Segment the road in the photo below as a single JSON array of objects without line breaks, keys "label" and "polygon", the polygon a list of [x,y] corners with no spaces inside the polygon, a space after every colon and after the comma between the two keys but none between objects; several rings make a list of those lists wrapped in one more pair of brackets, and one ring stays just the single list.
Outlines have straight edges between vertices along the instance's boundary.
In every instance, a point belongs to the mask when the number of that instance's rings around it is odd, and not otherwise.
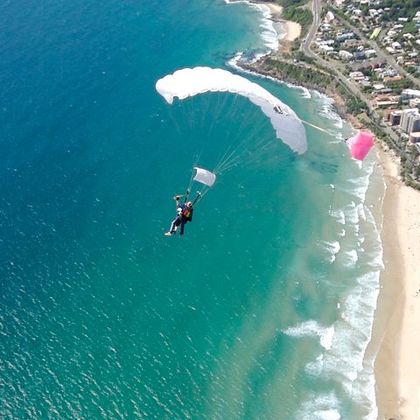
[{"label": "road", "polygon": [[[313,0],[312,6],[313,20],[312,24],[304,41],[301,46],[301,49],[307,56],[312,58],[318,62],[321,66],[334,72],[336,79],[342,83],[351,93],[367,104],[370,113],[372,121],[377,127],[379,129],[389,136],[396,149],[400,149],[398,135],[393,130],[386,126],[379,126],[378,122],[382,120],[378,113],[373,108],[370,99],[362,92],[358,85],[352,82],[344,76],[334,64],[323,59],[316,54],[311,50],[310,46],[318,30],[320,23],[320,17],[322,8],[321,3],[322,0]],[[389,62],[387,55],[382,52],[382,53]]]},{"label": "road", "polygon": [[311,26],[305,39],[301,46],[301,50],[308,56],[315,58],[317,57],[310,48],[310,46],[317,32],[320,22],[320,16],[322,8],[321,5],[321,0],[313,0],[312,6],[313,20]]},{"label": "road", "polygon": [[364,34],[361,31],[346,20],[340,17],[339,20],[349,29],[354,33],[362,40],[370,46],[370,48],[375,50],[378,57],[384,60],[389,64],[397,71],[402,75],[411,81],[416,87],[420,87],[420,81],[400,66],[398,65],[393,56],[392,56],[381,49],[375,41],[366,38]]}]

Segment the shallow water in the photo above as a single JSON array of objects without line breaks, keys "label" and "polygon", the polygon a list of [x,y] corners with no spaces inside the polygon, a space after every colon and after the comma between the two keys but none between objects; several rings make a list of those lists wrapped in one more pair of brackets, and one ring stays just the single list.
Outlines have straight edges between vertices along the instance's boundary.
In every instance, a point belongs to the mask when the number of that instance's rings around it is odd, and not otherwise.
[{"label": "shallow water", "polygon": [[[155,80],[181,67],[199,65],[222,66],[240,50],[250,55],[262,53],[264,24],[257,9],[217,1],[127,2],[54,2],[45,0],[35,5],[6,2],[0,8],[7,30],[0,32],[1,100],[0,214],[2,219],[0,311],[1,413],[3,417],[98,417],[109,416],[167,418],[359,418],[375,413],[371,366],[362,364],[376,300],[382,251],[376,226],[364,201],[370,176],[376,163],[371,155],[362,166],[349,159],[345,145],[340,141],[349,131],[332,112],[327,98],[247,75],[291,106],[301,118],[337,132],[334,138],[307,127],[309,151],[300,158],[274,137],[270,123],[247,100],[219,93],[168,106],[154,90]],[[185,190],[194,160],[212,169],[230,146],[241,159],[221,177],[199,205],[183,239],[163,237],[175,210],[171,197]]]}]

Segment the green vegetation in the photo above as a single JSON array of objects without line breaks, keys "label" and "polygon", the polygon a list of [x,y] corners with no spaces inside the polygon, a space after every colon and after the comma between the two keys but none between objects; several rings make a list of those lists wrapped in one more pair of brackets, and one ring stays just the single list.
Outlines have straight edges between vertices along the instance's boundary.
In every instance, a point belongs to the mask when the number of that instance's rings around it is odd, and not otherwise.
[{"label": "green vegetation", "polygon": [[325,90],[330,85],[332,76],[331,74],[326,73],[298,65],[277,60],[268,57],[262,64],[262,68],[267,71],[275,72],[280,79],[294,83],[316,88],[321,90]]},{"label": "green vegetation", "polygon": [[316,89],[325,93],[337,92],[344,100],[346,104],[346,110],[350,113],[355,116],[367,111],[367,105],[353,94],[343,85],[336,79],[335,75],[331,73],[328,69],[318,70],[312,67],[306,65],[302,65],[281,61],[272,58],[268,58],[261,62],[258,70],[267,73],[284,81]]},{"label": "green vegetation", "polygon": [[294,21],[298,23],[302,26],[303,32],[306,32],[310,25],[311,25],[313,17],[311,11],[307,9],[297,8],[289,8],[285,9],[282,15],[283,19]]},{"label": "green vegetation", "polygon": [[417,33],[417,29],[416,25],[414,21],[409,21],[411,22],[406,22],[404,26],[403,33],[410,33],[414,35]]},{"label": "green vegetation", "polygon": [[413,85],[412,84],[408,79],[400,79],[402,80],[390,81],[386,82],[386,86],[392,89],[393,93],[398,95],[401,94],[402,90],[409,88]]},{"label": "green vegetation", "polygon": [[277,0],[277,3],[283,7],[282,17],[287,20],[293,21],[299,23],[302,27],[302,32],[306,33],[308,29],[312,22],[313,18],[312,12],[306,6],[308,0]]},{"label": "green vegetation", "polygon": [[390,20],[394,21],[400,17],[405,17],[411,19],[420,8],[420,0],[384,0],[380,5],[370,6],[368,7],[377,8],[390,8],[390,11],[384,14],[384,18],[388,16]]}]

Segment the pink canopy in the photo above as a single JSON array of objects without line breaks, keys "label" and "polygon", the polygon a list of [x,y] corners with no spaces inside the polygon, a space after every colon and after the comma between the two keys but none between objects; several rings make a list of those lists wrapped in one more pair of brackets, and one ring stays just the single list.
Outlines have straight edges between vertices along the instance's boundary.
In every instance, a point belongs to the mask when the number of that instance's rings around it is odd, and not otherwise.
[{"label": "pink canopy", "polygon": [[359,160],[363,160],[366,156],[374,143],[373,138],[375,137],[369,132],[363,131],[359,131],[356,135],[352,137],[347,140],[347,144],[350,150],[352,157]]}]

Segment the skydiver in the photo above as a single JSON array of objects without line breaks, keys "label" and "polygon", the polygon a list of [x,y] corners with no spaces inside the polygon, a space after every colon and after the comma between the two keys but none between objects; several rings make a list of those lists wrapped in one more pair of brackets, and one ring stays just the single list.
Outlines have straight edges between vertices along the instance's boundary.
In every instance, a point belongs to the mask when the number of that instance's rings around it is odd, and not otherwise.
[{"label": "skydiver", "polygon": [[176,208],[177,214],[175,218],[172,222],[169,231],[165,233],[165,236],[171,236],[176,233],[178,226],[180,226],[180,235],[183,235],[184,231],[185,224],[192,221],[193,211],[193,202],[189,201],[185,203],[179,203],[180,196],[176,195],[174,199],[176,203]]}]

